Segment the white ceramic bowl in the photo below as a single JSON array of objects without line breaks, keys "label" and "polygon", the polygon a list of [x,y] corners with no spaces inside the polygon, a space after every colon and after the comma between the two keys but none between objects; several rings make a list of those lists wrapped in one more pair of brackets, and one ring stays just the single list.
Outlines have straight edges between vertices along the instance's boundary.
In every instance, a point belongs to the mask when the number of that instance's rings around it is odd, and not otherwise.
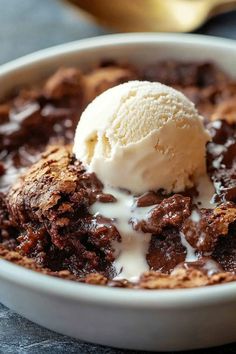
[{"label": "white ceramic bowl", "polygon": [[[236,341],[236,282],[223,285],[185,290],[159,290],[153,291],[110,288],[74,283],[36,273],[2,260],[0,260],[0,302],[29,319],[54,331],[87,341],[121,348],[159,351],[182,350],[215,346]],[[84,69],[104,58],[126,59],[139,65],[155,62],[159,59],[204,60],[213,60],[230,73],[236,76],[236,42],[228,40],[193,35],[143,34],[126,34],[109,36],[75,42],[38,52],[0,67],[0,97],[16,85],[33,82],[43,78],[62,65],[76,65]]]}]

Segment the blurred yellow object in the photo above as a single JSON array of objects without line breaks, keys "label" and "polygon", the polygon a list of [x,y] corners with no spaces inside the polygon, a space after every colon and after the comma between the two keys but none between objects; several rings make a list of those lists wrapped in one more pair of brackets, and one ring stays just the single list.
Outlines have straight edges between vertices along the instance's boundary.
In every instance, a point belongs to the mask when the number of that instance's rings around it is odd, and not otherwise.
[{"label": "blurred yellow object", "polygon": [[123,31],[152,31],[175,32],[186,32],[194,30],[205,22],[211,16],[236,8],[236,0],[66,0],[67,2],[76,6],[90,14],[99,22],[104,25]]}]

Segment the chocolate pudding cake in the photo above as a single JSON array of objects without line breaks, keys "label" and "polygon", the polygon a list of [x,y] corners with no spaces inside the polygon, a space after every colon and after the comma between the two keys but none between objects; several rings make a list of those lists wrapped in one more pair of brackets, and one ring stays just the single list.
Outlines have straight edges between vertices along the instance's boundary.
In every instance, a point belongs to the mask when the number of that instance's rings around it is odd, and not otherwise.
[{"label": "chocolate pudding cake", "polygon": [[[212,63],[191,63],[171,61],[159,62],[141,69],[107,60],[89,72],[83,74],[78,68],[61,68],[42,84],[31,87],[22,87],[9,94],[0,104],[0,257],[32,270],[45,274],[90,284],[139,289],[188,288],[236,281],[236,81],[230,77]],[[155,156],[148,150],[155,139]]]}]

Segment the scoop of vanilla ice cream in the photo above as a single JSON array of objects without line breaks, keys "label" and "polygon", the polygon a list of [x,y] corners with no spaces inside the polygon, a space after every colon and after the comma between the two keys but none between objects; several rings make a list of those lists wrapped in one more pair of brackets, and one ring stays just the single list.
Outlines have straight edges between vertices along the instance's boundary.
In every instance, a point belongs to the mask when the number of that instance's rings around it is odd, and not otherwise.
[{"label": "scoop of vanilla ice cream", "polygon": [[174,89],[159,83],[154,83],[143,81],[132,81],[119,85],[106,91],[92,101],[82,115],[76,131],[74,143],[74,155],[82,162],[89,172],[95,172],[104,185],[126,189],[135,194],[140,194],[150,190],[163,189],[166,193],[182,191],[193,186],[199,176],[203,175],[206,171],[205,152],[205,146],[210,137],[203,125],[203,120],[195,108],[193,103],[186,98],[183,94]]}]

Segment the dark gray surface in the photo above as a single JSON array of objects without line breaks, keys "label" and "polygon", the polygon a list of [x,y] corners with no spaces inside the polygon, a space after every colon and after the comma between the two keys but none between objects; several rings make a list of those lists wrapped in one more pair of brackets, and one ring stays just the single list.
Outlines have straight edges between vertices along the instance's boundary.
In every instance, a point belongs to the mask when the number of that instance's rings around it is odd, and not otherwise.
[{"label": "dark gray surface", "polygon": [[[123,353],[132,354],[138,353],[135,351],[126,351],[88,344],[80,341],[73,340],[67,337],[52,332],[34,324],[0,305],[0,354],[65,354],[69,353],[94,354],[125,354]],[[232,354],[236,354],[236,345],[229,345],[213,349],[208,349],[206,353],[213,354],[219,354],[223,353]],[[204,354],[206,351],[199,351],[184,352],[187,354]]]},{"label": "dark gray surface", "polygon": [[[57,44],[88,37],[104,34],[109,32],[89,22],[83,17],[73,12],[69,8],[65,8],[59,1],[53,0],[0,0],[0,64],[36,50]],[[127,352],[125,351],[112,349],[79,342],[44,329],[26,320],[7,309],[0,304],[0,354],[16,354],[79,353],[96,353],[119,354]],[[221,36],[236,39],[236,12],[220,16],[212,20],[197,31],[200,33]],[[236,344],[208,350],[207,353],[217,354],[224,353],[236,353]],[[197,351],[196,353],[203,353],[207,351]]]}]

